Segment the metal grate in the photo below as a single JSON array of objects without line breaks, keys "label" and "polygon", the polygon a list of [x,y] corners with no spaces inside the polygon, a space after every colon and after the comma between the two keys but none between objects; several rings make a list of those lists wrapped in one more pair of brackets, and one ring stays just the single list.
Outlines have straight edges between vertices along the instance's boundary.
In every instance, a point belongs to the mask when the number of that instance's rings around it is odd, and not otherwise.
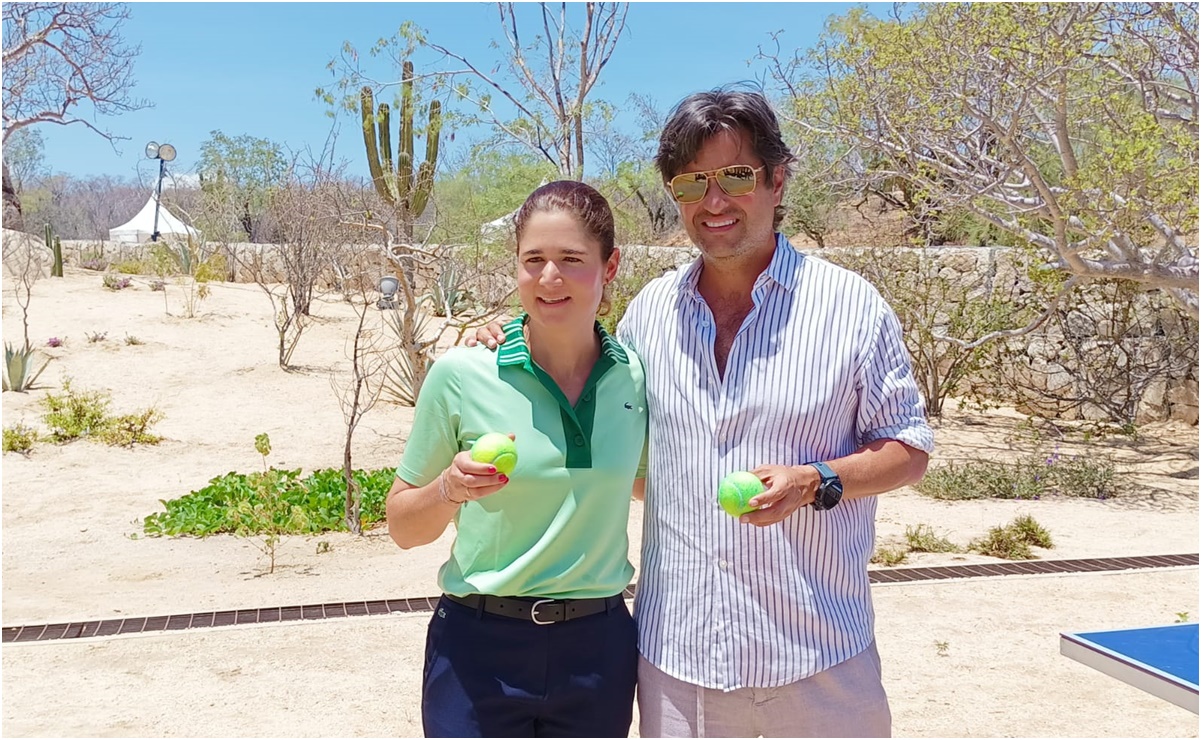
[{"label": "metal grate", "polygon": [[[188,614],[4,627],[2,643],[45,641],[238,625],[401,613],[429,613],[434,609],[438,597],[411,598],[205,612]],[[1042,560],[951,566],[874,569],[868,572],[872,584],[898,583],[947,579],[1039,574],[1103,572],[1199,565],[1199,555],[1194,554],[1062,560]],[[635,583],[623,592],[628,599],[634,597]]]}]

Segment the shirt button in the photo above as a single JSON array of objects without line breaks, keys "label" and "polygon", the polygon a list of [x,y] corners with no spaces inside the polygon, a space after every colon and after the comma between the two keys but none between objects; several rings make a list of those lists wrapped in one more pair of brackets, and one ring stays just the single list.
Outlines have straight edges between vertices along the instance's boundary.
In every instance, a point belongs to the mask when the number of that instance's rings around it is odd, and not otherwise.
[{"label": "shirt button", "polygon": [[584,437],[581,435],[575,435],[574,442],[577,447],[581,447],[584,445],[585,441]]},{"label": "shirt button", "polygon": [[718,562],[719,568],[723,570],[723,571],[728,569],[728,561],[727,561],[723,559]]}]

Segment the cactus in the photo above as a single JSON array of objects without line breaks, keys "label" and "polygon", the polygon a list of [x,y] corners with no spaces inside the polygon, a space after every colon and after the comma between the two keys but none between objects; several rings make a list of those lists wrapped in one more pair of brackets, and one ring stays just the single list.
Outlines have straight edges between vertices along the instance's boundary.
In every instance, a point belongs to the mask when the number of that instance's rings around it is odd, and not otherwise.
[{"label": "cactus", "polygon": [[63,263],[61,242],[60,238],[54,235],[51,224],[45,224],[45,245],[50,250],[53,255],[53,264],[51,272],[51,277],[63,277]]},{"label": "cactus", "polygon": [[401,122],[394,171],[390,135],[390,108],[385,102],[378,106],[378,141],[376,119],[373,115],[374,101],[371,88],[362,87],[360,99],[364,139],[370,172],[378,193],[383,200],[398,209],[399,220],[405,240],[412,239],[412,221],[424,211],[433,187],[441,124],[441,105],[439,101],[430,102],[425,158],[414,174],[413,121],[413,64],[406,60],[402,66]]}]

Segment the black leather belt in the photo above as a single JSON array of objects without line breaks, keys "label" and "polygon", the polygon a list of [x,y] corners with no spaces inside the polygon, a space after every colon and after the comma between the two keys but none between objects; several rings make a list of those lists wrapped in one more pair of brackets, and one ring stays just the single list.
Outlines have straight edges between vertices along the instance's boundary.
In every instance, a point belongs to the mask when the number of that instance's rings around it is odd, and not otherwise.
[{"label": "black leather belt", "polygon": [[464,606],[478,610],[482,606],[483,611],[491,614],[526,620],[542,625],[572,620],[593,615],[607,611],[620,605],[624,598],[621,593],[605,598],[559,600],[472,594],[465,596],[445,594],[446,598]]}]

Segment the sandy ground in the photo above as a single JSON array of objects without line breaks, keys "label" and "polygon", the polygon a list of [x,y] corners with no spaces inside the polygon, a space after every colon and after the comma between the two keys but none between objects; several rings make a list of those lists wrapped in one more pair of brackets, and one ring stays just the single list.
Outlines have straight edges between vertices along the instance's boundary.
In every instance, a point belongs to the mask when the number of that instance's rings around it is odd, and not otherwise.
[{"label": "sandy ground", "polygon": [[[284,541],[275,574],[266,575],[264,556],[249,542],[225,535],[201,540],[139,537],[142,518],[220,474],[262,468],[252,440],[263,431],[273,440],[272,465],[310,470],[340,465],[345,424],[331,380],[345,377],[353,311],[334,294],[320,298],[289,373],[278,368],[269,305],[257,285],[216,284],[193,318],[185,318],[184,289],[168,281],[166,293],[150,291],[146,277],[119,293],[102,288],[100,274],[67,267],[67,277],[36,282],[29,311],[29,337],[39,347],[53,336],[66,339],[42,377],[43,390],[3,394],[3,423],[41,425],[38,401],[69,376],[77,389],[109,390],[116,414],[156,407],[164,414],[161,445],[123,450],[85,441],[3,456],[3,626],[436,594],[435,572],[449,549],[450,535],[416,551],[402,551],[377,529],[359,538],[339,533]],[[419,676],[425,615],[360,618],[3,646],[3,735],[8,736],[419,736]],[[1197,717],[1058,655],[1058,632],[1171,623],[1183,612],[1194,622],[1198,613],[1196,567],[1122,574],[1009,577],[875,587],[879,643],[898,736],[1196,737]],[[1064,558],[1197,552],[1197,428],[1163,424],[1145,428],[1141,439],[1061,444],[1061,451],[1109,456],[1138,487],[1112,501],[938,502],[906,489],[881,497],[879,538],[900,538],[908,525],[928,524],[961,544],[1026,512],[1049,529],[1057,545],[1039,557]],[[1003,457],[1034,448],[1034,440],[1015,414],[955,412],[938,425],[935,462]],[[405,443],[412,410],[381,403],[367,415],[355,436],[355,467],[394,466]],[[22,318],[6,275],[3,310],[4,341],[22,341]],[[980,555],[920,555],[910,565],[991,561]],[[635,564],[642,513],[636,504],[630,526]]]}]

